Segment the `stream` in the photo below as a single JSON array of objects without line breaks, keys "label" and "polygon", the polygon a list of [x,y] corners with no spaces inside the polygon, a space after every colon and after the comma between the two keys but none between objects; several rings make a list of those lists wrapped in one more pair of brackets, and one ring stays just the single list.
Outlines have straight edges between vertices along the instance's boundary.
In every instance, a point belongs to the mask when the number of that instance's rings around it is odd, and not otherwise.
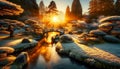
[{"label": "stream", "polygon": [[29,65],[28,69],[91,69],[89,68],[84,65],[79,63],[74,60],[69,58],[70,57],[65,57],[61,56],[56,52],[54,44],[53,46],[50,44],[45,44],[45,46],[41,46],[39,54],[37,57],[37,58],[31,60],[33,60]]}]

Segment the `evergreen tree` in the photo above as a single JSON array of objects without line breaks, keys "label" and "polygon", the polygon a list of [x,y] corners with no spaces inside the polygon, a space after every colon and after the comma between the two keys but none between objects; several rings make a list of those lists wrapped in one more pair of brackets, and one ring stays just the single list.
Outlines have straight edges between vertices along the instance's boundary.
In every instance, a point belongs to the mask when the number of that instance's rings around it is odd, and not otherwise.
[{"label": "evergreen tree", "polygon": [[56,3],[53,1],[51,1],[48,7],[49,9],[49,11],[56,11],[57,9]]},{"label": "evergreen tree", "polygon": [[115,14],[114,13],[114,0],[99,0],[99,4],[100,8],[99,6],[100,10],[100,14],[98,15],[106,15],[107,16]]},{"label": "evergreen tree", "polygon": [[92,17],[97,17],[101,15],[109,16],[110,15],[114,15],[114,0],[91,0],[90,3],[90,5],[89,12]]},{"label": "evergreen tree", "polygon": [[76,19],[80,19],[82,16],[82,9],[81,4],[79,0],[73,0],[72,4],[71,13],[73,17],[71,18]]},{"label": "evergreen tree", "polygon": [[120,15],[120,0],[117,0],[115,4],[115,15]]},{"label": "evergreen tree", "polygon": [[71,7],[67,6],[65,16],[66,21],[69,21],[71,16],[70,8]]},{"label": "evergreen tree", "polygon": [[39,14],[42,15],[45,13],[45,6],[43,1],[41,1],[39,5]]},{"label": "evergreen tree", "polygon": [[91,17],[95,17],[98,16],[100,9],[97,7],[99,7],[98,2],[98,0],[91,0],[89,6],[89,13]]}]

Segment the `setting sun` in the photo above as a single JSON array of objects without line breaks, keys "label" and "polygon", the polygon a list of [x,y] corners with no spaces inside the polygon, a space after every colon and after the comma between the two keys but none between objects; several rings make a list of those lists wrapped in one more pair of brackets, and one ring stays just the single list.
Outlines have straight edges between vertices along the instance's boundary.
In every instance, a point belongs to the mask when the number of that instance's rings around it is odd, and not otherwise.
[{"label": "setting sun", "polygon": [[53,16],[52,18],[52,22],[56,23],[60,21],[59,20],[58,16]]}]

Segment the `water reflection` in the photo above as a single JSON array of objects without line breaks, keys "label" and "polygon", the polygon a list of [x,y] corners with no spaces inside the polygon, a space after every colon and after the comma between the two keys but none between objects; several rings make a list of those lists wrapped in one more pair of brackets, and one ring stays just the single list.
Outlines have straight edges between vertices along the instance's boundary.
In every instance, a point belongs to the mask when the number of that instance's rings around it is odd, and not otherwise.
[{"label": "water reflection", "polygon": [[[72,60],[71,62],[71,59],[67,57],[67,59],[65,56],[65,58],[58,55],[55,49],[56,47],[56,46],[46,42],[46,39],[44,39],[40,41],[37,46],[33,51],[29,53],[30,57],[30,63],[28,69],[88,69],[86,66],[77,64],[75,62],[74,64]],[[51,36],[49,34],[50,37],[50,41],[51,39],[56,33],[52,33]],[[47,39],[48,41],[49,43],[49,39]]]},{"label": "water reflection", "polygon": [[48,43],[51,43],[52,41],[52,37],[54,37],[58,34],[60,33],[58,32],[48,32],[46,35],[47,38],[44,40]]},{"label": "water reflection", "polygon": [[31,54],[32,58],[31,56],[32,62],[31,60],[28,68],[29,69],[88,69],[86,66],[79,64],[76,63],[76,61],[72,62],[74,61],[67,57],[62,57],[58,55],[55,49],[55,46],[53,46],[50,44],[45,43],[43,44],[38,48],[37,48],[36,52],[32,55]]},{"label": "water reflection", "polygon": [[[38,47],[35,53],[34,53],[30,56],[30,59],[31,59],[30,63],[32,63],[32,65],[30,64],[30,69],[32,69],[31,66],[33,66],[33,65],[37,67],[36,65],[38,65],[38,67],[48,67],[47,69],[50,69],[51,67],[50,67],[51,65],[49,65],[54,63],[55,64],[55,63],[58,63],[59,60],[60,58],[60,56],[57,54],[57,52],[55,51],[55,46],[52,46],[51,44],[47,44],[47,43],[42,44],[42,46],[39,47],[39,48]],[[39,66],[42,65],[42,66]],[[44,69],[44,68],[41,68]],[[39,64],[39,65],[38,65]],[[46,66],[45,66],[46,65]]]},{"label": "water reflection", "polygon": [[60,58],[57,54],[55,50],[55,46],[54,48],[51,44],[47,44],[45,45],[40,47],[39,50],[40,50],[39,54],[43,56],[46,62],[48,62],[52,59],[53,59],[55,60],[51,62],[57,62],[59,59]]}]

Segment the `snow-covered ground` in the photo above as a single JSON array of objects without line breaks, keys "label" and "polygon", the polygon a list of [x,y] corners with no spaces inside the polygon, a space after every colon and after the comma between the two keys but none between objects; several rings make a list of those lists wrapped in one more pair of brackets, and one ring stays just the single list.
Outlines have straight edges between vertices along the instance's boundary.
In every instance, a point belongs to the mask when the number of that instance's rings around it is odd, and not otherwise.
[{"label": "snow-covered ground", "polygon": [[120,44],[107,43],[102,43],[104,44],[96,44],[92,47],[96,47],[103,50],[115,55],[119,57],[120,59]]},{"label": "snow-covered ground", "polygon": [[[59,47],[57,48],[62,48],[58,50],[58,52],[69,56],[70,57],[71,57],[79,61],[82,61],[90,65],[100,68],[107,69],[116,67],[115,68],[115,69],[119,69],[120,67],[120,58],[117,56],[115,56],[120,54],[118,52],[120,52],[119,50],[120,48],[118,46],[120,46],[119,43],[117,46],[116,44],[117,48],[114,47],[114,44],[111,44],[111,47],[105,48],[110,45],[108,44],[109,45],[103,44],[103,45],[101,44],[100,46],[100,44],[93,47],[90,47],[82,44],[74,43],[62,43],[61,45],[62,47],[57,46]],[[59,43],[58,45],[60,45]],[[115,50],[116,52],[114,52]],[[102,48],[99,48],[100,47]]]}]

